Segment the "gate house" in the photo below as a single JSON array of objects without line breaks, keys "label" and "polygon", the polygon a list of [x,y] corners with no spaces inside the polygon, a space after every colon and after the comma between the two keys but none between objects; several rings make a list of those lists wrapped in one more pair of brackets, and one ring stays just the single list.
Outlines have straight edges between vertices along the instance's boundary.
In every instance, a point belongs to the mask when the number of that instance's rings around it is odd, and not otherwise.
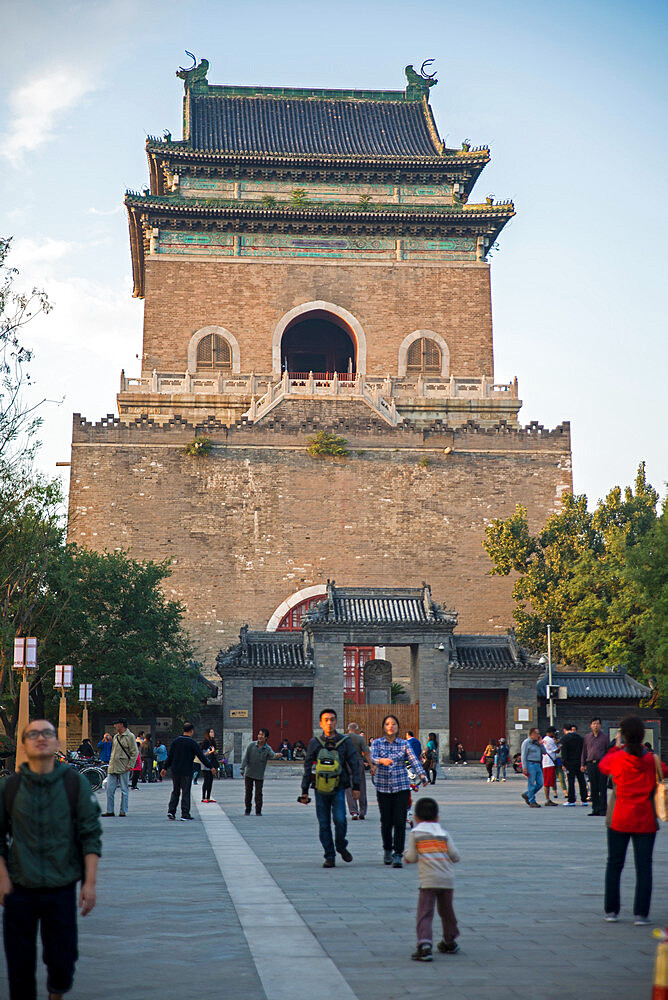
[{"label": "gate house", "polygon": [[506,735],[514,752],[536,717],[536,681],[543,668],[518,645],[514,636],[455,635],[458,615],[433,601],[428,584],[418,588],[338,588],[332,580],[327,585],[326,595],[303,616],[300,632],[252,632],[242,627],[239,643],[218,655],[217,669],[223,683],[224,739],[242,749],[262,725],[268,728],[275,745],[282,739],[307,741],[318,727],[319,713],[323,707],[334,707],[343,726],[344,710],[346,649],[384,647],[389,660],[396,646],[409,649],[411,700],[419,705],[419,737],[424,740],[431,730],[438,735],[442,757],[447,757],[452,737],[461,740],[470,755],[481,752],[489,738]]}]

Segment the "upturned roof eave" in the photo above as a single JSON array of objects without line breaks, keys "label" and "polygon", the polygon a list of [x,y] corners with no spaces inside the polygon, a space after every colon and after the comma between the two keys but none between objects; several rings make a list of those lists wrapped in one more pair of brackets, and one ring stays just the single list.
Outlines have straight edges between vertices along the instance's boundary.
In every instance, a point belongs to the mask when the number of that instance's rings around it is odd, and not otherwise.
[{"label": "upturned roof eave", "polygon": [[279,204],[270,208],[254,207],[244,203],[213,205],[193,199],[174,200],[154,195],[139,195],[133,192],[126,192],[125,206],[152,211],[192,217],[198,215],[209,218],[242,218],[278,221],[327,221],[360,222],[408,220],[423,222],[438,220],[455,222],[492,221],[507,221],[515,215],[514,204],[510,202],[497,205],[467,205],[459,209],[434,209],[426,211],[418,207],[402,205],[369,211],[318,207],[314,204],[306,208],[283,207]]},{"label": "upturned roof eave", "polygon": [[466,152],[446,150],[441,155],[435,151],[433,156],[427,156],[406,154],[401,156],[384,156],[376,154],[326,154],[223,151],[212,149],[199,149],[192,147],[188,141],[175,141],[165,142],[149,138],[146,142],[147,153],[160,154],[178,161],[190,160],[200,163],[204,161],[209,163],[269,165],[287,166],[294,165],[316,167],[320,166],[347,167],[360,169],[368,167],[396,170],[405,167],[452,169],[482,168],[491,160],[488,147]]}]

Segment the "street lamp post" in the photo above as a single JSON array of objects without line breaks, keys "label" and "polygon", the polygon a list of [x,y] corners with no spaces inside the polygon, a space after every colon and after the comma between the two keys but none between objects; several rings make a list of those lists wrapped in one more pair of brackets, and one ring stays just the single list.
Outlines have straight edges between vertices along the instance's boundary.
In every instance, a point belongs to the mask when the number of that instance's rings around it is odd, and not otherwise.
[{"label": "street lamp post", "polygon": [[16,753],[15,767],[17,771],[21,764],[27,759],[24,750],[21,735],[29,721],[29,686],[28,675],[37,670],[37,637],[16,637],[14,643],[14,658],[13,669],[22,674],[19,690],[19,706],[17,726]]},{"label": "street lamp post", "polygon": [[58,728],[58,738],[62,752],[66,754],[67,748],[67,704],[65,690],[72,687],[73,667],[70,665],[55,665],[55,680],[54,687],[60,690],[59,717]]},{"label": "street lamp post", "polygon": [[81,737],[82,741],[89,738],[89,727],[88,704],[92,702],[92,684],[79,684],[79,701],[83,703],[82,720],[82,732]]},{"label": "street lamp post", "polygon": [[548,657],[548,668],[549,702],[549,711],[550,725],[554,726],[554,702],[553,697],[552,674],[551,640],[551,625],[547,624],[547,631]]}]

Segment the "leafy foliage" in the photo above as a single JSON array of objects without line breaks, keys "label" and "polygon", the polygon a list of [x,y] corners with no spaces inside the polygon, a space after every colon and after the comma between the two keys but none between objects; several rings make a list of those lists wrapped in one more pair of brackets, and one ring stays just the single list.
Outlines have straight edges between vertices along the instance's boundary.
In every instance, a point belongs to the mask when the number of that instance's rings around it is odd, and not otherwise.
[{"label": "leafy foliage", "polygon": [[185,454],[196,457],[202,457],[208,455],[212,448],[212,440],[207,437],[196,437],[193,441],[188,443],[183,449]]},{"label": "leafy foliage", "polygon": [[650,597],[661,571],[656,564],[661,545],[656,513],[658,494],[646,480],[644,463],[639,466],[634,489],[614,487],[592,513],[588,510],[586,496],[564,495],[561,511],[550,517],[542,531],[535,536],[530,532],[526,509],[520,505],[507,519],[496,519],[488,525],[483,545],[494,564],[490,574],[505,576],[517,574],[513,590],[518,639],[532,651],[544,651],[548,623],[552,626],[554,657],[581,669],[598,669],[623,663],[635,675],[647,675],[653,655],[648,644],[649,620],[654,620]]},{"label": "leafy foliage", "polygon": [[275,196],[266,194],[261,199],[261,203],[264,207],[269,208],[276,206],[276,200]]},{"label": "leafy foliage", "polygon": [[344,458],[349,457],[350,453],[347,447],[347,442],[345,438],[323,430],[316,433],[316,435],[308,439],[307,453],[314,457],[333,457]]},{"label": "leafy foliage", "polygon": [[301,188],[294,188],[291,193],[291,200],[293,207],[304,207],[308,205],[309,201],[308,195],[305,189]]},{"label": "leafy foliage", "polygon": [[37,314],[50,312],[51,307],[46,293],[34,287],[29,294],[17,292],[14,286],[18,271],[6,263],[10,250],[11,238],[0,238],[0,462],[11,464],[19,458],[26,460],[30,458],[35,445],[33,438],[42,421],[38,414],[41,402],[31,405],[25,403],[24,393],[31,380],[29,368],[32,352],[21,343],[21,335],[24,328]]},{"label": "leafy foliage", "polygon": [[372,207],[372,196],[367,193],[365,194],[360,194],[357,203],[359,208],[363,209],[367,209]]}]

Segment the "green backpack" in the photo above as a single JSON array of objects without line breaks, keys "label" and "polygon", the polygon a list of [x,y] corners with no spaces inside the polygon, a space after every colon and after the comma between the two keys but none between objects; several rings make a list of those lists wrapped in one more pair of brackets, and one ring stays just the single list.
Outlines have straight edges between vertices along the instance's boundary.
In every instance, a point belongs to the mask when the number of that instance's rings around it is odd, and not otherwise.
[{"label": "green backpack", "polygon": [[332,795],[338,788],[342,771],[342,764],[338,749],[348,736],[343,736],[332,749],[327,748],[324,740],[318,736],[319,741],[322,745],[317,755],[315,765],[315,780],[314,785],[315,791],[323,795]]}]

